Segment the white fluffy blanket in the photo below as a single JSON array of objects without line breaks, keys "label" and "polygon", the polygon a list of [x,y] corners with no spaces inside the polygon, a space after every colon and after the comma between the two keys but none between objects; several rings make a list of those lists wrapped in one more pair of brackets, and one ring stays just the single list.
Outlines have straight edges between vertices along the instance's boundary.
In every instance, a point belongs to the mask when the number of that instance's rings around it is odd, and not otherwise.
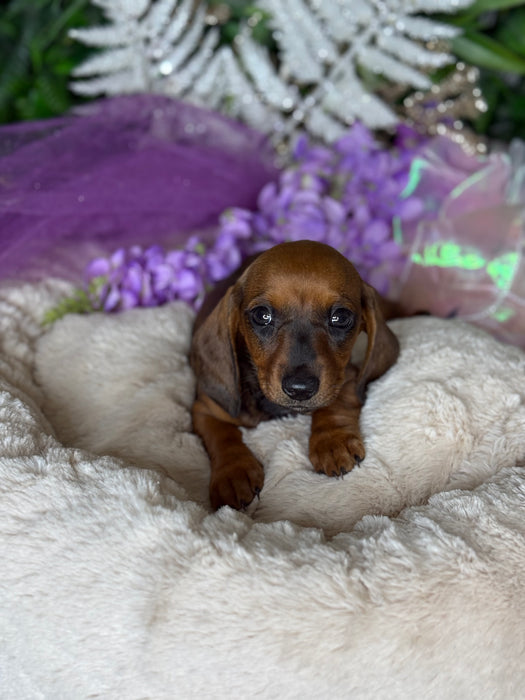
[{"label": "white fluffy blanket", "polygon": [[424,318],[392,323],[403,348],[398,364],[371,387],[361,420],[368,455],[361,466],[339,481],[313,473],[306,453],[309,419],[302,417],[271,422],[245,433],[245,439],[265,465],[266,481],[261,497],[246,514],[226,509],[211,514],[207,501],[207,457],[189,427],[193,380],[186,358],[193,315],[180,304],[114,316],[67,317],[44,334],[38,321],[64,285],[53,282],[2,291],[0,300],[0,697],[8,699],[60,699],[315,698],[387,699],[522,698],[525,685],[525,471],[525,354],[463,324]]}]

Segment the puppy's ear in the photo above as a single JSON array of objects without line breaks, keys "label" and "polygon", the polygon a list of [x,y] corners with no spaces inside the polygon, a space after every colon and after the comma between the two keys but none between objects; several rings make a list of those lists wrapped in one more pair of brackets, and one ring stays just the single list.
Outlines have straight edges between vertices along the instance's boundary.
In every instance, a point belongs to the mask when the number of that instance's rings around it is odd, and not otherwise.
[{"label": "puppy's ear", "polygon": [[231,286],[213,310],[202,322],[194,332],[191,351],[191,363],[197,378],[197,392],[206,394],[223,408],[233,417],[238,416],[241,405],[239,372],[235,343],[238,328],[239,310],[236,300],[235,287]]},{"label": "puppy's ear", "polygon": [[363,282],[362,301],[362,319],[363,327],[368,337],[368,344],[364,362],[359,372],[357,384],[357,392],[360,399],[364,401],[367,384],[385,373],[396,362],[399,352],[399,344],[397,338],[387,326],[380,307],[380,300],[376,291],[369,285]]}]

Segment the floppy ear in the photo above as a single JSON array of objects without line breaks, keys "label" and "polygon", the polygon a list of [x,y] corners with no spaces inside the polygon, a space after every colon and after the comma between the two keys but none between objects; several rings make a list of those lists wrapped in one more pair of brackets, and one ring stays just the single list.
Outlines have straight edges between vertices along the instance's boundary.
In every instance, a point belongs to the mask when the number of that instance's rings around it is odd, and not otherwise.
[{"label": "floppy ear", "polygon": [[239,372],[235,344],[239,315],[238,305],[235,300],[234,287],[231,286],[213,310],[194,331],[191,352],[191,363],[197,378],[197,392],[206,394],[223,408],[233,417],[238,416],[241,405]]},{"label": "floppy ear", "polygon": [[363,282],[362,299],[362,318],[363,328],[366,332],[368,337],[368,344],[364,362],[359,372],[357,384],[357,392],[360,399],[364,401],[367,384],[385,373],[396,362],[399,352],[399,344],[397,338],[387,326],[380,307],[380,300],[376,291],[369,285]]}]

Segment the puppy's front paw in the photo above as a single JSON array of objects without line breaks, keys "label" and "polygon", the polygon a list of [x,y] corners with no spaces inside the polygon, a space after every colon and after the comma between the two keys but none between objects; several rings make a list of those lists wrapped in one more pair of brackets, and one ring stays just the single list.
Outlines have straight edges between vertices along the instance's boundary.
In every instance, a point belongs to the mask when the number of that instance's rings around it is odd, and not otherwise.
[{"label": "puppy's front paw", "polygon": [[222,506],[227,505],[239,510],[246,508],[261,491],[264,483],[264,471],[262,465],[250,454],[243,457],[242,461],[233,461],[213,467],[210,483],[210,499],[212,507],[216,510]]},{"label": "puppy's front paw", "polygon": [[342,476],[352,470],[355,465],[360,463],[365,458],[365,449],[361,437],[342,428],[338,428],[310,435],[310,459],[316,472],[325,474],[329,476]]}]

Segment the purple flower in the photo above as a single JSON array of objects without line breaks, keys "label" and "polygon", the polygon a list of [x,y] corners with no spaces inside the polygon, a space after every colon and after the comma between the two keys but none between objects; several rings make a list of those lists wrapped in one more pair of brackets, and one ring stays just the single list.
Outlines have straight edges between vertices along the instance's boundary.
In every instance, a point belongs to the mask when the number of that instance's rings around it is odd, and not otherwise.
[{"label": "purple flower", "polygon": [[367,128],[360,124],[356,124],[331,147],[311,145],[305,137],[298,139],[293,154],[296,161],[283,171],[277,183],[269,183],[260,192],[257,212],[231,208],[220,220],[221,233],[230,235],[230,245],[235,246],[245,255],[261,250],[280,242],[290,240],[309,239],[327,243],[338,249],[355,263],[366,280],[375,279],[384,292],[399,273],[403,260],[403,254],[393,237],[394,222],[417,219],[423,213],[423,203],[416,197],[402,198],[412,160],[425,142],[425,138],[407,127],[400,128],[392,145],[381,145]]},{"label": "purple flower", "polygon": [[85,274],[94,307],[108,311],[131,308],[135,306],[153,306],[177,299],[199,306],[209,285],[232,274],[246,256],[266,249],[277,243],[305,239],[324,242],[336,248],[354,262],[362,276],[385,294],[389,291],[404,262],[403,253],[392,235],[395,222],[417,221],[424,211],[423,203],[415,196],[402,197],[413,158],[427,141],[409,127],[400,127],[392,144],[382,145],[364,125],[356,124],[331,147],[312,144],[304,136],[298,139],[293,152],[293,162],[281,172],[278,182],[268,183],[259,193],[257,210],[251,211],[236,207],[227,210],[220,216],[218,233],[212,244],[207,247],[195,236],[190,237],[183,249],[166,252],[160,247],[120,249],[107,258],[96,258],[88,266]]},{"label": "purple flower", "polygon": [[135,307],[151,307],[176,299],[180,299],[197,305],[205,292],[205,265],[201,254],[195,250],[198,242],[193,238],[188,241],[187,249],[165,253],[160,246],[153,246],[145,250],[136,245],[127,251],[120,249],[107,258],[97,258],[90,263],[86,270],[86,280],[94,308],[110,311],[124,310]]},{"label": "purple flower", "polygon": [[214,282],[227,277],[239,266],[242,260],[242,255],[240,247],[236,243],[236,239],[232,232],[223,230],[218,236],[214,246],[209,252],[206,257],[206,263],[207,275],[210,282]]}]

